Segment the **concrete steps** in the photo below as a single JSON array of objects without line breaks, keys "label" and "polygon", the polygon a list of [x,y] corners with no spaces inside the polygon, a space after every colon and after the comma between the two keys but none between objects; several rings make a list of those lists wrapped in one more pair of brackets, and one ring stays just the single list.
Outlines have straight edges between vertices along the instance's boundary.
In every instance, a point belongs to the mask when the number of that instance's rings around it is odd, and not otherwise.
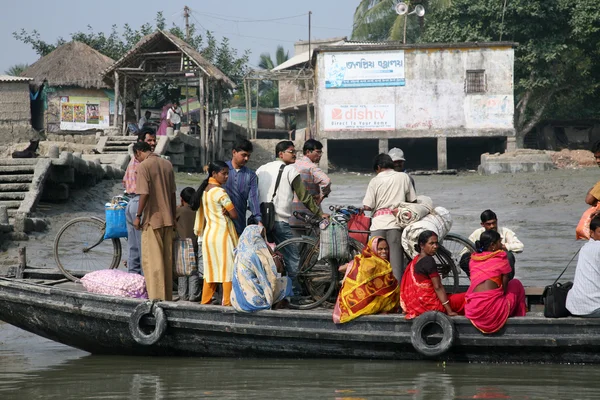
[{"label": "concrete steps", "polygon": [[30,184],[28,183],[0,183],[0,192],[13,192],[17,191],[17,192],[30,190],[29,189]]},{"label": "concrete steps", "polygon": [[26,191],[22,191],[24,192],[0,192],[0,200],[23,200],[25,197]]},{"label": "concrete steps", "polygon": [[0,159],[0,206],[6,207],[9,218],[9,222],[13,222],[16,214],[31,187],[32,182],[34,178],[34,174],[38,159]]},{"label": "concrete steps", "polygon": [[31,182],[33,178],[33,174],[22,175],[8,174],[5,175],[0,168],[0,183],[29,183]]}]

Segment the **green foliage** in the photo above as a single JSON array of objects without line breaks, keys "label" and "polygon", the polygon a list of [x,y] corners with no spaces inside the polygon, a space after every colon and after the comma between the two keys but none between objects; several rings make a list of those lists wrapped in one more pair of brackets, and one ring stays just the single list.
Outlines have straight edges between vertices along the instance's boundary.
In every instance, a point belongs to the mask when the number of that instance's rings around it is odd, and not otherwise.
[{"label": "green foliage", "polygon": [[503,1],[491,0],[453,0],[452,6],[442,13],[433,13],[428,16],[425,33],[420,40],[427,42],[495,41],[500,40],[514,41],[519,44],[515,51],[515,93],[516,97],[515,126],[521,138],[544,118],[572,118],[572,110],[579,110],[578,117],[598,116],[598,106],[590,108],[588,102],[599,95],[600,70],[600,12],[595,0],[511,0],[506,2],[506,10]]},{"label": "green foliage", "polygon": [[[259,103],[262,107],[273,108],[277,108],[279,105],[279,101],[278,82],[274,81],[262,81],[259,85]],[[263,69],[270,70],[283,63],[289,59],[289,52],[286,52],[282,45],[278,45],[275,54],[275,62],[269,53],[261,53],[258,66]]]},{"label": "green foliage", "polygon": [[23,71],[29,67],[29,65],[25,63],[20,63],[22,64],[17,64],[13,65],[6,70],[5,74],[12,76],[20,76]]}]

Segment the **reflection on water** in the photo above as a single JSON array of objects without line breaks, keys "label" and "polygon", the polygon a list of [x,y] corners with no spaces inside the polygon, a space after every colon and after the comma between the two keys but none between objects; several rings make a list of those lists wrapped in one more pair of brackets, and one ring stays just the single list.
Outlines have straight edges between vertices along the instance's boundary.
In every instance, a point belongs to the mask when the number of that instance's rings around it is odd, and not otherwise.
[{"label": "reflection on water", "polygon": [[595,366],[551,365],[511,365],[416,362],[329,360],[159,358],[94,356],[50,342],[7,325],[0,325],[0,399],[17,399],[192,399],[197,398],[234,399],[370,399],[401,398],[417,400],[434,399],[587,399],[598,398],[600,383],[596,378],[600,368]]}]

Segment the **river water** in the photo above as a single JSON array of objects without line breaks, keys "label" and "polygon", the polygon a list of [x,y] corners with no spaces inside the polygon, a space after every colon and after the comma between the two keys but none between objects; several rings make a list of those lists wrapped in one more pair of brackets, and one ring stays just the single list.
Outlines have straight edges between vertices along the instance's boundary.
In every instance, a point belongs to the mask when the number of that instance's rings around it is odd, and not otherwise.
[{"label": "river water", "polygon": [[[209,359],[112,357],[96,356],[43,339],[0,322],[0,399],[180,399],[200,398],[263,399],[380,399],[395,398],[420,399],[600,399],[600,366],[583,365],[521,365],[420,362],[392,362],[339,360]],[[415,176],[417,192],[432,197],[434,204],[450,209],[454,221],[452,232],[467,236],[479,226],[479,214],[488,207],[497,213],[501,224],[514,230],[525,245],[525,251],[517,256],[517,275],[528,285],[542,286],[552,282],[583,243],[574,241],[574,229],[586,206],[583,201],[586,191],[599,179],[599,170],[561,170],[539,173],[485,177],[473,174],[453,176]],[[367,185],[372,176],[350,174],[333,174],[334,192],[325,204],[360,204]],[[50,232],[31,244],[36,251],[28,251],[31,266],[47,263],[53,236],[62,224],[53,224]],[[200,178],[189,177],[179,183],[179,189],[189,184],[196,187]],[[563,279],[572,279],[575,261]],[[56,215],[60,210],[57,205],[50,213]]]}]

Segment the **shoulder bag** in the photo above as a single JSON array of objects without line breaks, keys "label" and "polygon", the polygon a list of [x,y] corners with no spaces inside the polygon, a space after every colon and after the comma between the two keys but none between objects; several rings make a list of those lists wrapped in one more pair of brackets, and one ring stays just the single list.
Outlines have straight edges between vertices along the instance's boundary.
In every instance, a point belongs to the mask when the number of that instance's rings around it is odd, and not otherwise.
[{"label": "shoulder bag", "polygon": [[566,271],[573,260],[579,252],[578,250],[571,260],[552,285],[546,286],[542,295],[544,306],[544,317],[549,318],[561,318],[570,316],[571,314],[566,307],[567,294],[574,284],[570,281],[563,284],[559,283],[558,281]]},{"label": "shoulder bag", "polygon": [[276,181],[273,194],[270,202],[262,202],[260,205],[261,216],[263,225],[267,234],[272,232],[274,227],[275,219],[275,207],[273,202],[277,192],[285,165],[284,163],[280,168]]}]

